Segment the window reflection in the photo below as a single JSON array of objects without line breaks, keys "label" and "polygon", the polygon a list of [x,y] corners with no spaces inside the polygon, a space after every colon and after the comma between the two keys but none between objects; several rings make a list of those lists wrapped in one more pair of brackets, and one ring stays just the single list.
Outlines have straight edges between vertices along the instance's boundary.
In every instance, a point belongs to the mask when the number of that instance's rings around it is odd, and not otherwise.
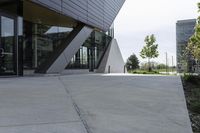
[{"label": "window reflection", "polygon": [[0,58],[0,74],[3,73],[14,73],[15,70],[14,69],[14,38],[14,20],[10,18],[2,16],[1,17],[1,34],[0,51],[1,49]]},{"label": "window reflection", "polygon": [[9,37],[14,36],[14,20],[6,17],[3,17],[2,15],[1,20],[1,24],[2,22],[1,27],[1,36],[4,37]]},{"label": "window reflection", "polygon": [[[34,69],[36,68],[42,64],[47,60],[48,60],[50,55],[54,53],[56,49],[58,49],[61,44],[62,40],[67,38],[69,34],[73,29],[74,28],[68,27],[52,26],[50,25],[38,24],[26,21],[24,21],[24,42],[23,47],[24,51],[23,55],[24,61],[24,69]],[[112,38],[104,33],[102,32],[94,31],[94,33],[93,31],[88,39],[87,39],[74,56],[66,68],[69,69],[90,69],[92,70],[97,68],[110,42]]]},{"label": "window reflection", "polygon": [[66,38],[73,29],[74,28],[67,27],[53,26],[33,23],[26,21],[24,23],[24,29],[25,29],[24,33],[25,37],[24,42],[24,68],[27,69],[34,69],[36,68],[48,59],[51,54],[60,46],[62,40]]},{"label": "window reflection", "polygon": [[97,69],[106,50],[112,38],[104,33],[95,31],[93,32],[92,32],[90,36],[80,48],[78,52],[76,54],[71,60],[71,61],[67,67],[65,68],[70,69]]}]

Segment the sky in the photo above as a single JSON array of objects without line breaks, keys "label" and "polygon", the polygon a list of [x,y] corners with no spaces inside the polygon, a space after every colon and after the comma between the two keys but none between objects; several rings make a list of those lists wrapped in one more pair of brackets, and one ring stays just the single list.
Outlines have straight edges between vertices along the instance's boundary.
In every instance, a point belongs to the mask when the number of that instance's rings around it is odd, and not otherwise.
[{"label": "sky", "polygon": [[197,4],[200,0],[126,0],[121,10],[116,18],[114,23],[115,25],[115,37],[117,40],[125,62],[129,56],[134,52],[141,62],[148,61],[140,57],[140,52],[144,45],[144,38],[148,35],[154,34],[156,38],[158,46],[159,54],[159,58],[151,60],[153,61],[161,63],[166,63],[166,53],[167,51],[169,65],[173,64],[172,63],[172,55],[174,59],[174,64],[176,64],[176,24],[177,20],[190,19],[197,18],[198,14],[197,12],[198,8],[197,9]]}]

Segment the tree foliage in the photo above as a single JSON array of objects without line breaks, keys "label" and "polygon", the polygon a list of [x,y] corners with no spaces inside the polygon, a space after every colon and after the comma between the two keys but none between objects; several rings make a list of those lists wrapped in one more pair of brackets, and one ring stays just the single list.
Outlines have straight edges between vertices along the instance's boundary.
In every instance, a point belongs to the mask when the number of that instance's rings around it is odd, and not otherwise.
[{"label": "tree foliage", "polygon": [[158,64],[157,67],[157,69],[166,69],[166,67],[169,67],[165,65],[167,64],[160,63],[162,64]]},{"label": "tree foliage", "polygon": [[134,54],[132,54],[127,60],[126,64],[127,70],[133,70],[139,68],[139,61],[136,55]]},{"label": "tree foliage", "polygon": [[154,35],[153,34],[151,35],[149,37],[149,35],[145,37],[145,41],[144,39],[146,45],[145,45],[140,53],[140,55],[143,59],[148,58],[149,67],[149,71],[151,71],[150,60],[150,59],[155,58],[159,56],[159,53],[157,49],[158,49],[158,44],[154,44],[156,43],[156,39]]},{"label": "tree foliage", "polygon": [[[197,20],[197,22],[195,28],[195,32],[191,37],[188,42],[188,44],[186,48],[186,52],[187,56],[189,54],[193,56],[196,60],[200,60],[200,15]],[[200,3],[198,3],[198,8],[199,8],[198,12],[200,13]]]},{"label": "tree foliage", "polygon": [[145,59],[146,58],[151,58],[149,59],[154,58],[158,57],[159,54],[157,50],[158,46],[158,44],[155,44],[156,40],[155,36],[153,34],[150,36],[146,36],[145,41],[146,45],[145,45],[140,53],[140,56]]}]

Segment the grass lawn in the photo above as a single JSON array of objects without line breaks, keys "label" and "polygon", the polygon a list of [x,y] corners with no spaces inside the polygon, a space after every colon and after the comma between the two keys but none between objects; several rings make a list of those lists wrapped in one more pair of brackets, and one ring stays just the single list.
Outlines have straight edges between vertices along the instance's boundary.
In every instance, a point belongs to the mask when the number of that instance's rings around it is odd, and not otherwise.
[{"label": "grass lawn", "polygon": [[192,124],[192,126],[194,133],[200,133],[200,76],[196,76],[186,75],[182,77],[183,84],[186,98],[187,105],[189,112],[190,117]]},{"label": "grass lawn", "polygon": [[150,72],[146,70],[142,70],[138,69],[139,70],[135,70],[129,71],[129,73],[138,74],[159,74],[159,72],[157,71],[150,71]]},{"label": "grass lawn", "polygon": [[[130,70],[129,73],[138,74],[162,74],[163,75],[162,71],[163,72],[166,72],[166,69],[157,69],[150,71],[150,72],[146,70],[137,69],[135,70]],[[172,72],[172,70],[173,69],[169,69],[168,72]],[[174,72],[175,72],[175,68],[173,71]],[[165,75],[166,75],[166,74],[165,73]]]}]

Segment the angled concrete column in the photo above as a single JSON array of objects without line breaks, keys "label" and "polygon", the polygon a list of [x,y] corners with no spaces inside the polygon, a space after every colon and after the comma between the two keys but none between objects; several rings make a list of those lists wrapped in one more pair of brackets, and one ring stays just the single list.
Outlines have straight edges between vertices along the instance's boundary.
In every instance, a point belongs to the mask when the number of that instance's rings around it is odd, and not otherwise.
[{"label": "angled concrete column", "polygon": [[113,39],[109,45],[109,46],[99,66],[99,67],[96,72],[101,73],[123,73],[124,71],[124,66],[125,64],[121,53],[116,39]]},{"label": "angled concrete column", "polygon": [[48,70],[45,72],[49,74],[52,73],[61,73],[65,68],[68,64],[72,58],[83,44],[85,41],[89,36],[93,30],[92,28],[85,26],[80,30],[80,31],[70,43],[59,56],[48,69]]}]

